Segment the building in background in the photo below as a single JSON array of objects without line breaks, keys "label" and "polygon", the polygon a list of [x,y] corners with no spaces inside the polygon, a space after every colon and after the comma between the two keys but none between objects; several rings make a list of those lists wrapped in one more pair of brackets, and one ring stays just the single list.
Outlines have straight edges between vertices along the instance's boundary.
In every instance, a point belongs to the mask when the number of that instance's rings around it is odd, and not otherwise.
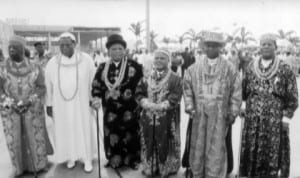
[{"label": "building in background", "polygon": [[47,50],[54,53],[58,52],[58,38],[60,34],[67,31],[72,33],[76,36],[78,44],[79,49],[86,52],[91,54],[97,49],[103,51],[106,47],[103,45],[106,41],[106,37],[114,33],[120,33],[120,28],[116,27],[93,27],[71,26],[56,26],[34,25],[12,25],[13,30],[15,34],[25,37],[27,40],[29,49],[33,49],[33,44],[38,41],[44,42]]},{"label": "building in background", "polygon": [[7,23],[4,22],[0,20],[0,47],[2,50],[5,57],[9,56],[8,55],[8,46],[9,38],[14,34],[12,26]]}]

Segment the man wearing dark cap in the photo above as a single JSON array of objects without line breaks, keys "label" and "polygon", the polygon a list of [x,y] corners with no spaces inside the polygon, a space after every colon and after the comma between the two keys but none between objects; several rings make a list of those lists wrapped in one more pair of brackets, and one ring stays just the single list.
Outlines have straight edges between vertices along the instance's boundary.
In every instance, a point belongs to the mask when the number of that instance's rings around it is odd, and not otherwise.
[{"label": "man wearing dark cap", "polygon": [[103,117],[104,125],[104,144],[106,156],[108,160],[107,166],[111,166],[113,168],[117,168],[123,166],[128,166],[137,170],[137,166],[140,161],[140,142],[139,131],[138,116],[136,112],[137,108],[137,104],[134,97],[136,87],[143,74],[142,71],[142,66],[136,62],[126,57],[126,43],[122,37],[118,34],[114,34],[109,37],[106,46],[108,50],[109,58],[107,62],[100,64],[93,83],[92,92],[93,97],[98,98],[98,102],[93,103],[93,107],[100,107],[99,99],[101,99],[103,108],[104,118]]},{"label": "man wearing dark cap", "polygon": [[47,141],[45,135],[47,134],[44,122],[45,118],[44,111],[42,103],[46,90],[44,82],[44,76],[42,71],[38,65],[29,62],[29,59],[24,56],[26,41],[23,37],[17,36],[10,37],[8,49],[9,51],[9,58],[0,64],[0,111],[7,145],[10,155],[12,164],[15,168],[16,177],[22,175],[25,171],[34,172],[45,170],[47,165]]}]

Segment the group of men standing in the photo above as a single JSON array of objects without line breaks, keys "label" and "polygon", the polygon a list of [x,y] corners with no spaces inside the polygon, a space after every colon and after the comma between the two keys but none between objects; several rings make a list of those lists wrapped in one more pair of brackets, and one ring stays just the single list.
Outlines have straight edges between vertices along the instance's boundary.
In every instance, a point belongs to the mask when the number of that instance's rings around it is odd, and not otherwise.
[{"label": "group of men standing", "polygon": [[220,54],[226,42],[221,33],[208,32],[204,35],[203,46],[204,56],[189,67],[185,68],[183,79],[170,70],[171,54],[165,49],[160,49],[154,52],[153,69],[145,76],[141,65],[126,57],[126,42],[119,34],[110,35],[106,44],[109,60],[100,64],[96,71],[92,58],[85,53],[76,50],[76,38],[70,33],[63,33],[59,39],[60,53],[48,61],[40,53],[38,62],[30,62],[24,55],[25,39],[18,36],[11,37],[9,44],[9,58],[1,63],[0,76],[1,115],[8,148],[17,175],[21,175],[26,171],[35,172],[43,170],[47,167],[47,155],[54,153],[45,128],[45,113],[54,120],[55,144],[55,158],[58,163],[67,162],[67,168],[73,168],[78,160],[83,162],[85,171],[90,173],[93,169],[92,162],[96,147],[95,124],[94,115],[102,105],[105,155],[108,161],[107,167],[117,168],[126,166],[136,170],[142,161],[144,175],[150,177],[157,174],[165,178],[177,172],[180,167],[180,101],[183,94],[186,110],[192,123],[189,128],[188,149],[188,161],[191,172],[186,176],[196,178],[226,178],[228,166],[228,152],[225,140],[235,119],[241,114],[241,107],[243,100],[247,103],[242,115],[245,121],[243,126],[239,170],[239,175],[243,177],[289,177],[289,142],[287,118],[291,118],[298,105],[298,90],[295,76],[287,64],[276,57],[276,38],[272,35],[263,35],[260,41],[260,58],[251,62],[242,75],[236,66]]}]

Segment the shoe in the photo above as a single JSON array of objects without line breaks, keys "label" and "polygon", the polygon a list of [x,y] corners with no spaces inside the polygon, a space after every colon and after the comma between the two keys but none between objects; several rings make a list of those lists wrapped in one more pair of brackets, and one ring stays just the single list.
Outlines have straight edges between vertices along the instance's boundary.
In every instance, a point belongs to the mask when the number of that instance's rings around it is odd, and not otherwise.
[{"label": "shoe", "polygon": [[87,173],[91,173],[93,170],[93,166],[91,161],[88,161],[84,162],[84,171]]},{"label": "shoe", "polygon": [[67,166],[68,169],[71,169],[75,167],[76,166],[76,162],[74,161],[68,161]]}]

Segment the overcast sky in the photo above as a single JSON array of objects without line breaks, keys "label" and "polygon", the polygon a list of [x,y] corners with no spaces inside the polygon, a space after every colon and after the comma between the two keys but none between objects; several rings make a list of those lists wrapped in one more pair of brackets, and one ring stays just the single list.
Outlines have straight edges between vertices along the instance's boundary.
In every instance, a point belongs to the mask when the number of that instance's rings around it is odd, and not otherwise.
[{"label": "overcast sky", "polygon": [[[215,27],[220,27],[222,31],[230,33],[238,26],[244,26],[257,37],[266,32],[275,32],[279,29],[290,30],[295,30],[300,36],[300,1],[294,0],[203,0],[150,0],[150,19],[151,29],[158,33],[160,38],[164,36],[175,38],[191,28],[197,31],[204,29],[211,29]],[[134,35],[128,30],[130,23],[145,20],[145,9],[146,0],[0,0],[0,19],[5,21],[8,18],[17,18],[28,19],[29,24],[42,25],[73,25],[103,27],[120,27],[125,38],[130,39],[134,39]]]}]

